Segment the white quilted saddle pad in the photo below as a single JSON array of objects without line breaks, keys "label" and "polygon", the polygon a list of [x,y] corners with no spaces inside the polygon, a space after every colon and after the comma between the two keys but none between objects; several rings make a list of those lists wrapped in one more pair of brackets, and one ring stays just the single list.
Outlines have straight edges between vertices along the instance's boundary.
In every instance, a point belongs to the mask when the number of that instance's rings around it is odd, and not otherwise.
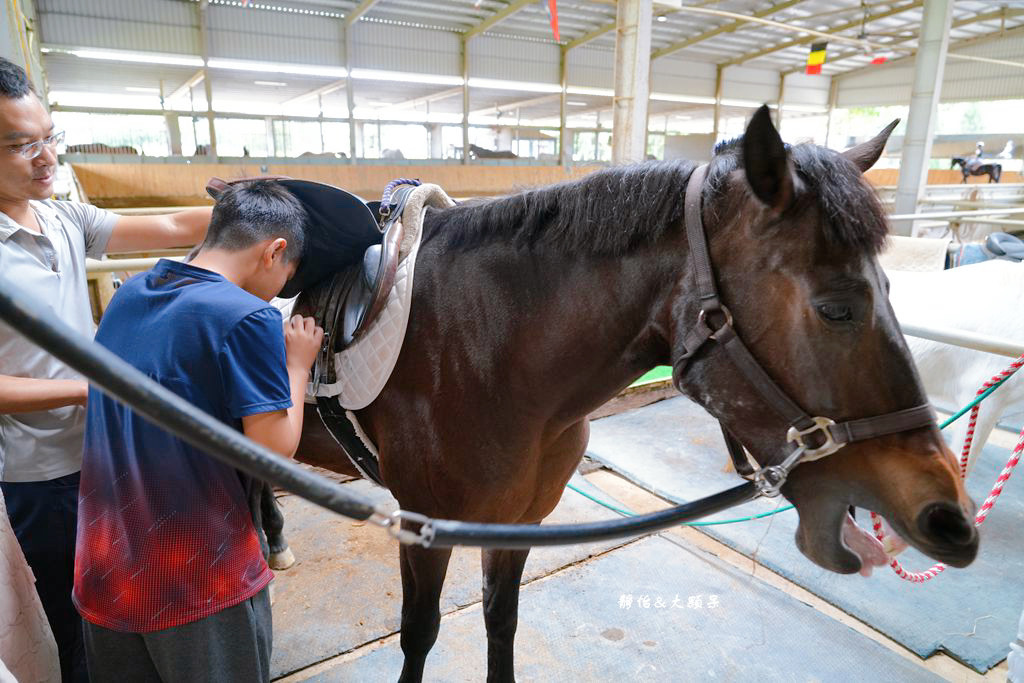
[{"label": "white quilted saddle pad", "polygon": [[[450,208],[455,202],[437,185],[423,184],[412,192],[402,214],[404,236],[399,252],[399,263],[394,284],[384,308],[369,329],[355,342],[334,357],[336,382],[332,384],[319,384],[315,396],[336,397],[342,407],[348,410],[356,410],[366,407],[379,395],[395,367],[404,339],[409,319],[416,261],[421,240],[423,219],[427,208]],[[307,401],[315,401],[311,382],[307,387]]]}]

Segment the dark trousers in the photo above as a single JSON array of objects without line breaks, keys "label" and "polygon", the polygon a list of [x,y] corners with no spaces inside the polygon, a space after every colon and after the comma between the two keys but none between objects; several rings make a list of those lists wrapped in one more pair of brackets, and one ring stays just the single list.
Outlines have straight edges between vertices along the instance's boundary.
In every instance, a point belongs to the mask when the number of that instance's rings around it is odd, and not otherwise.
[{"label": "dark trousers", "polygon": [[155,632],[138,634],[114,631],[85,621],[85,641],[92,683],[257,683],[269,681],[269,669],[272,641],[272,619],[268,591],[265,589],[250,599],[197,621]]},{"label": "dark trousers", "polygon": [[58,647],[63,683],[88,683],[88,678],[82,634],[82,621],[71,600],[73,581],[80,473],[76,473],[48,481],[36,482],[4,482],[0,483],[12,527],[26,558],[36,578],[36,587]]}]

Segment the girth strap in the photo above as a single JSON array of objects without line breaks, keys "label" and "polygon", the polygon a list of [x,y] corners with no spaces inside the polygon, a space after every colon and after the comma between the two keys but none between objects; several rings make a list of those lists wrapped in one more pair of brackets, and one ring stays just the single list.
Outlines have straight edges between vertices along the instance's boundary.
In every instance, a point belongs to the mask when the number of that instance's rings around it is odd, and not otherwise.
[{"label": "girth strap", "polygon": [[363,443],[352,424],[336,399],[331,397],[317,397],[317,411],[324,425],[335,440],[349,458],[352,463],[364,477],[381,486],[385,487],[381,477],[378,460]]}]

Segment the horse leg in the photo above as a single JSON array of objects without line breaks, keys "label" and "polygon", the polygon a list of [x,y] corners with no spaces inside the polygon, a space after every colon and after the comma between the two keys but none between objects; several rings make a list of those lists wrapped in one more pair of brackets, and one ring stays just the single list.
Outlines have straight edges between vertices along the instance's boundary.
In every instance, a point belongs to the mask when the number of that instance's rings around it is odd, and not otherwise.
[{"label": "horse leg", "polygon": [[283,515],[274,495],[273,489],[270,484],[265,484],[261,496],[260,504],[264,531],[269,548],[268,565],[275,570],[286,570],[295,564],[295,558],[283,534],[284,520]]},{"label": "horse leg", "polygon": [[421,681],[426,657],[436,640],[440,624],[439,600],[452,549],[427,549],[415,546],[402,545],[400,549],[400,561],[403,595],[400,644],[405,657],[399,683],[413,683]]},{"label": "horse leg", "polygon": [[520,584],[529,550],[506,550],[484,549],[482,553],[483,583],[483,610],[488,642],[488,683],[514,683],[514,640],[517,627]]}]

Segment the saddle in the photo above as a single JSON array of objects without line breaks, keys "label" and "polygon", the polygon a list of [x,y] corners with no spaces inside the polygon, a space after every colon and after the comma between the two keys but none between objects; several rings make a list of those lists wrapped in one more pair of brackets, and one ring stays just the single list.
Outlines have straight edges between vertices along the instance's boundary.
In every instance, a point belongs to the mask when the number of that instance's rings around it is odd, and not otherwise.
[{"label": "saddle", "polygon": [[[388,250],[391,237],[401,234],[401,242],[396,248],[398,264],[381,311],[366,309],[371,317],[359,322],[359,311],[363,309],[361,292],[365,292],[372,277],[362,283],[349,284],[351,279],[373,274],[371,265],[378,262],[372,250],[367,250],[369,264],[335,276],[331,282],[317,289],[314,316],[325,330],[325,343],[313,367],[313,381],[307,389],[306,401],[314,403],[324,425],[364,477],[383,486],[377,452],[372,440],[362,431],[354,411],[364,408],[377,399],[395,368],[402,349],[410,314],[417,256],[421,242],[424,219],[428,208],[443,209],[455,204],[438,186],[399,179],[390,183],[384,194],[385,206],[369,205],[382,219],[384,230],[383,249]],[[395,220],[401,220],[401,233],[395,232]]]},{"label": "saddle", "polygon": [[[282,298],[290,298],[333,275],[326,305],[318,309],[317,322],[325,331],[324,350],[337,346],[326,334],[341,334],[342,346],[348,346],[371,326],[383,308],[393,284],[399,261],[399,249],[403,236],[402,223],[393,219],[380,223],[380,202],[367,203],[355,195],[330,185],[280,176],[266,176],[229,181],[213,178],[207,183],[207,191],[215,200],[232,184],[255,180],[274,180],[281,184],[302,203],[307,213],[306,242],[299,268],[278,295]],[[395,193],[391,206],[404,202],[411,188],[402,188]],[[401,205],[388,216],[401,216]]]}]

